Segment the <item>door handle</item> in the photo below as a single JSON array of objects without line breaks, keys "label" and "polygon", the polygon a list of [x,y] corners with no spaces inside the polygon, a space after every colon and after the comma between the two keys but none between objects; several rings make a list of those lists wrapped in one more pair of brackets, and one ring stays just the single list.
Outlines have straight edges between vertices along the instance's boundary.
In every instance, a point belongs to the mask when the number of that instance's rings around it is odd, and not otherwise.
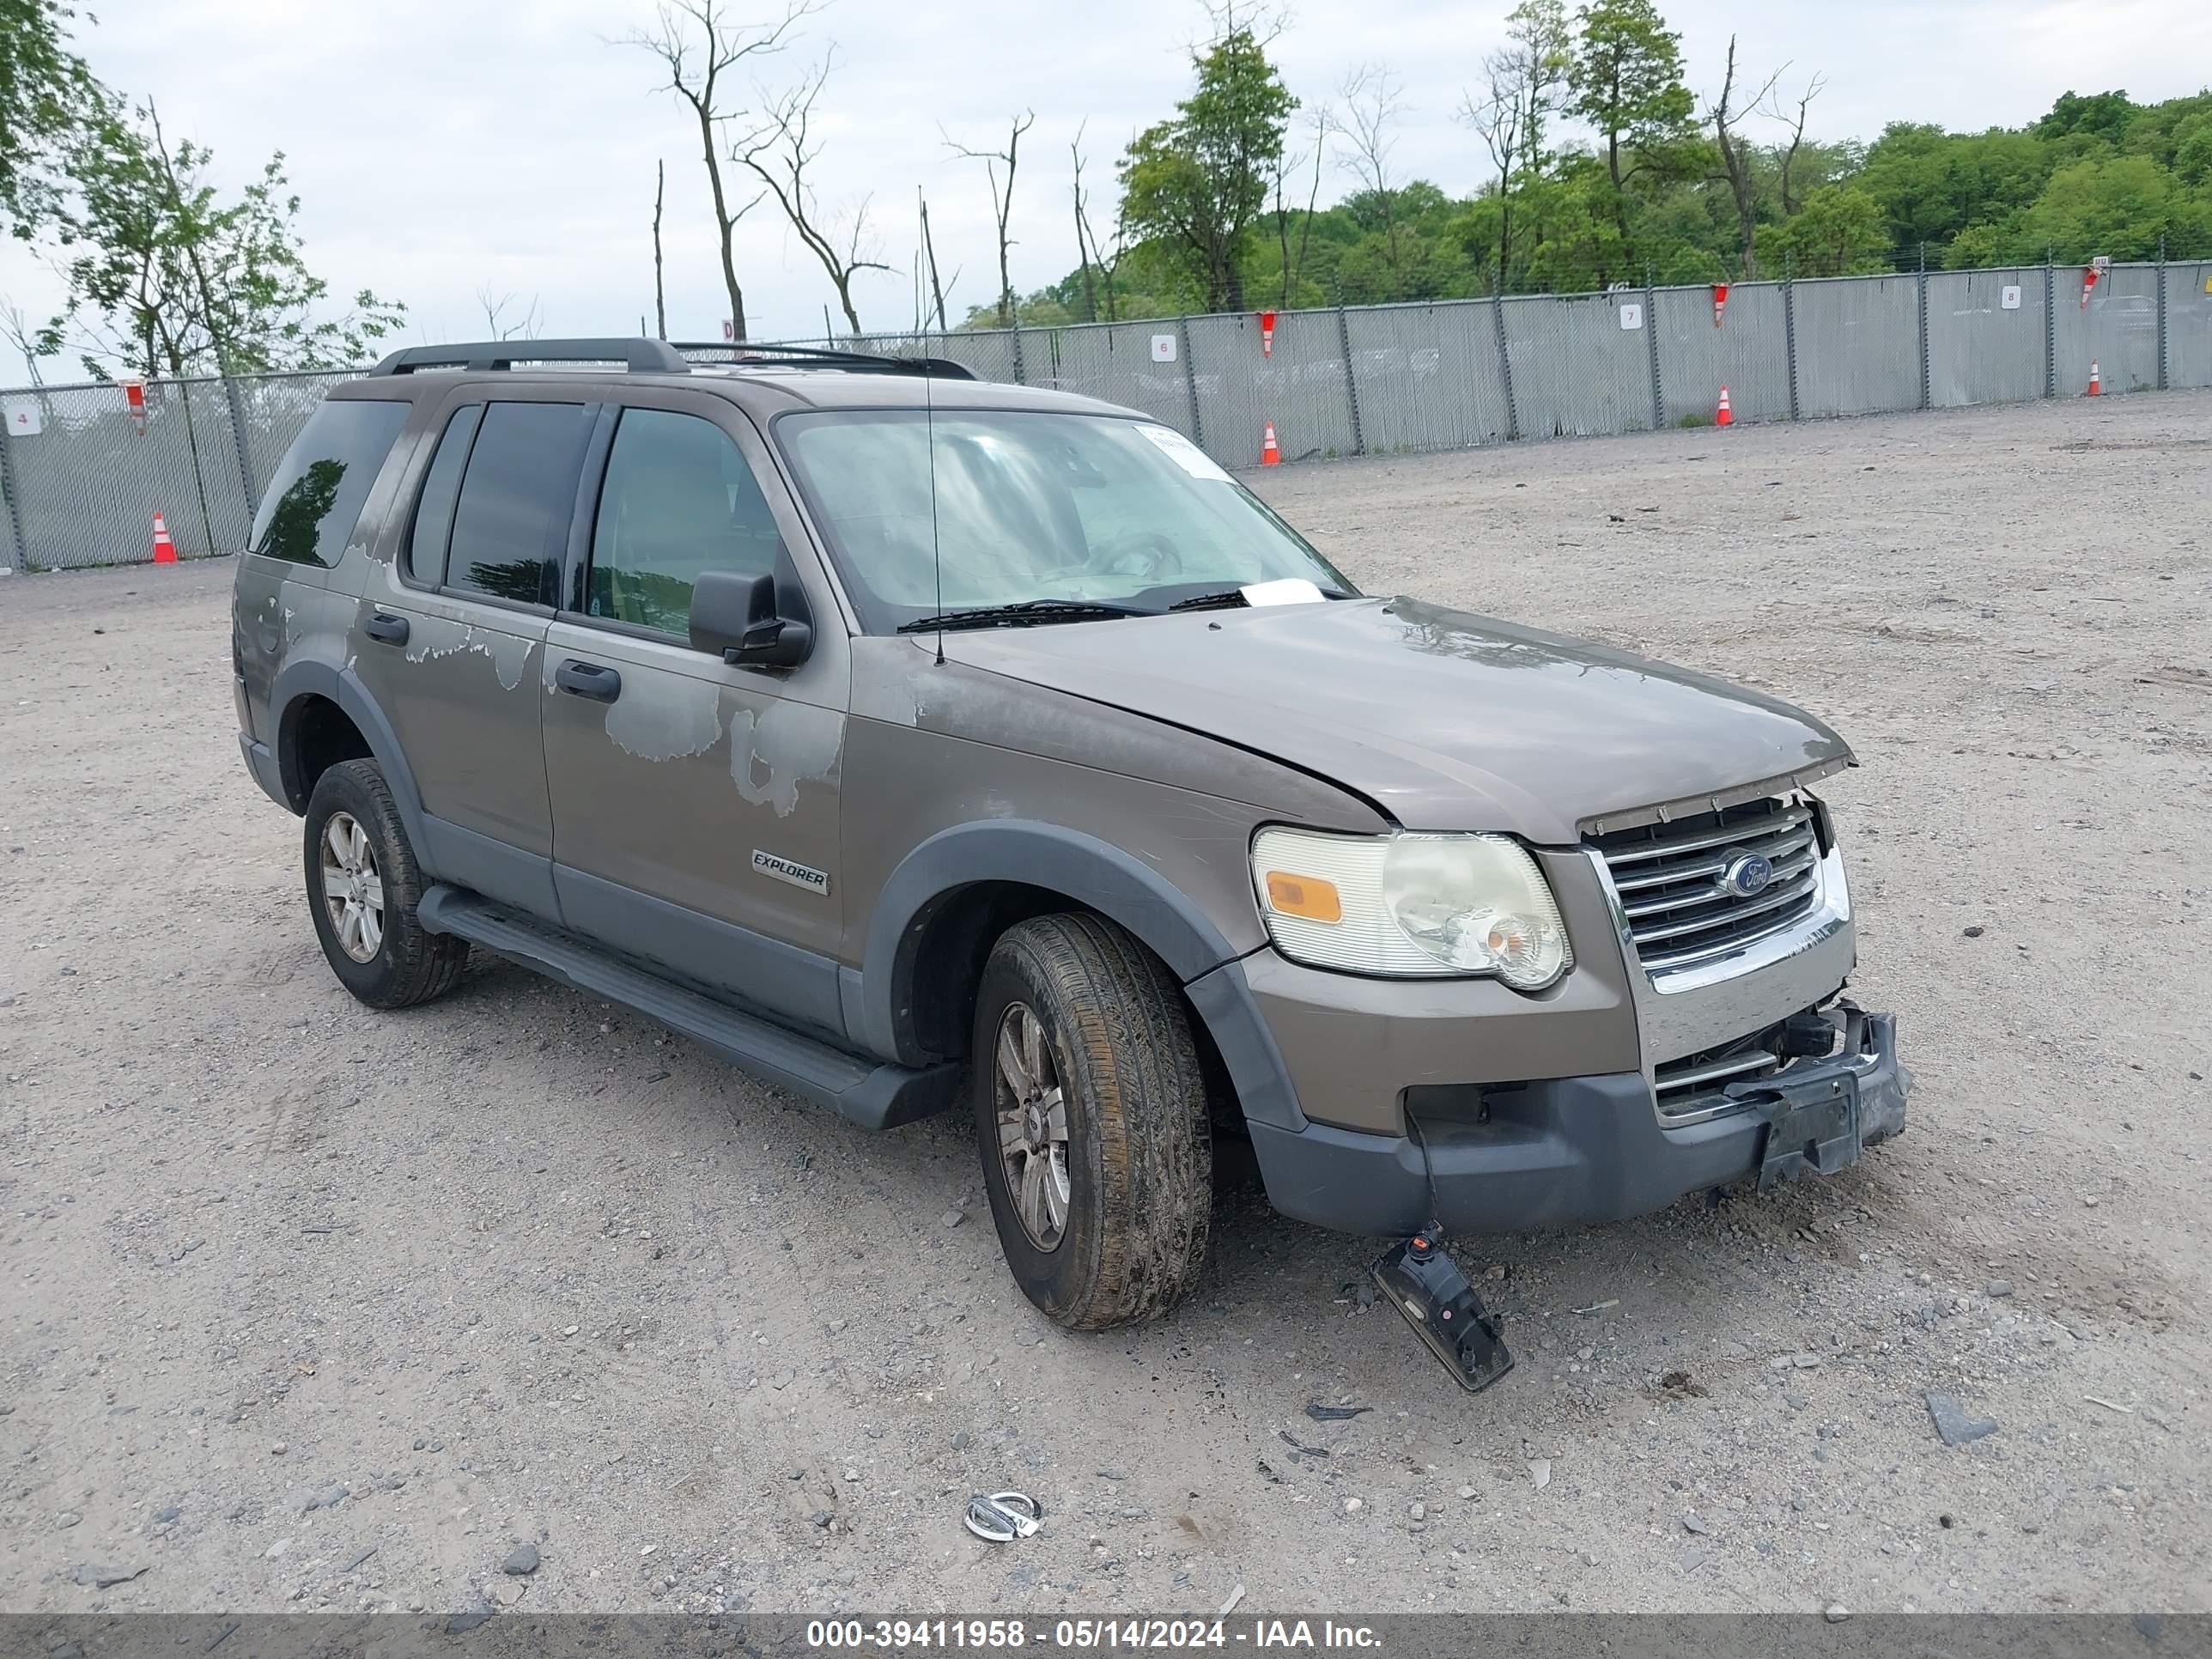
[{"label": "door handle", "polygon": [[605,666],[569,659],[556,668],[555,677],[556,686],[561,690],[582,697],[605,702],[613,702],[620,695],[621,678],[617,671]]},{"label": "door handle", "polygon": [[377,611],[365,625],[364,630],[373,640],[395,646],[404,645],[410,637],[410,623],[407,618]]}]

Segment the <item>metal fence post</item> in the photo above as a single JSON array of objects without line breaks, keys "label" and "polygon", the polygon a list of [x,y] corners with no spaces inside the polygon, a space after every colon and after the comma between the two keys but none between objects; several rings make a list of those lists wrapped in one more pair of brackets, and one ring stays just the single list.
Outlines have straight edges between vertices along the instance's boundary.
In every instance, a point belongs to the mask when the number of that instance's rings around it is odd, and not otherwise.
[{"label": "metal fence post", "polygon": [[2045,398],[2053,399],[2057,397],[2055,275],[2051,249],[2047,247],[2045,265]]},{"label": "metal fence post", "polygon": [[1503,315],[1502,286],[1492,293],[1492,312],[1497,349],[1507,414],[1507,438],[1509,441],[1517,441],[1521,435],[1512,372]]},{"label": "metal fence post", "polygon": [[225,374],[222,382],[227,401],[244,498],[246,516],[250,526],[255,515],[258,505],[256,487],[247,439],[244,405],[236,380]]},{"label": "metal fence post", "polygon": [[1193,441],[1203,450],[1205,444],[1194,368],[1188,315],[1178,319],[1182,355],[1184,363],[1187,395],[1192,428]]},{"label": "metal fence post", "polygon": [[1017,313],[1012,324],[1012,351],[1016,385],[1027,385],[1021,331]]},{"label": "metal fence post", "polygon": [[1652,427],[1656,432],[1665,426],[1664,398],[1652,266],[1647,263],[1644,309],[1644,321],[1648,339],[1648,350],[1652,410]]},{"label": "metal fence post", "polygon": [[1786,356],[1789,418],[1794,422],[1800,419],[1800,388],[1794,305],[1794,259],[1785,252],[1785,272],[1783,285],[1783,299]]},{"label": "metal fence post", "polygon": [[1926,246],[1924,240],[1920,246],[1917,286],[1918,351],[1918,407],[1924,410],[1931,406],[1931,368],[1930,365],[1928,278],[1926,266]]},{"label": "metal fence post", "polygon": [[1344,365],[1344,373],[1354,454],[1365,453],[1358,398],[1349,337],[1347,315],[1340,295],[1336,308],[1340,347]]},{"label": "metal fence post", "polygon": [[30,550],[24,526],[20,486],[5,420],[0,418],[0,495],[4,495],[16,567],[27,571],[30,568]]},{"label": "metal fence post", "polygon": [[2156,387],[2161,391],[2168,389],[2168,296],[2166,237],[2161,235],[2157,274],[2156,343],[2157,349]]}]

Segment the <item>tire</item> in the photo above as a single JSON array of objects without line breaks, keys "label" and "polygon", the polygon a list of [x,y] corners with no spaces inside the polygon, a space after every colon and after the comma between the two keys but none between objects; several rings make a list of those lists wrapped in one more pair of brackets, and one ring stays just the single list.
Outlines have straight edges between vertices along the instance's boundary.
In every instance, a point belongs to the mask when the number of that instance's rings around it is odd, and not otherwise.
[{"label": "tire", "polygon": [[[1124,930],[1092,915],[1067,914],[1030,919],[1009,930],[994,947],[981,976],[973,1032],[969,1084],[987,1188],[1004,1254],[1018,1285],[1036,1305],[1066,1328],[1091,1332],[1158,1317],[1194,1286],[1204,1265],[1211,1218],[1212,1152],[1206,1079],[1178,987],[1162,964]],[[1030,1111],[1000,1054],[1002,1035],[1013,1043],[1019,1073],[1030,1076],[1024,1012],[1033,1021],[1045,1085],[1025,1091],[1040,1109]],[[1001,1112],[1011,1115],[1020,1146],[1001,1152]],[[1051,1223],[1057,1172],[1066,1175],[1056,1232]],[[1063,1143],[1055,1140],[1049,1106],[1056,1087]]]},{"label": "tire", "polygon": [[[416,913],[424,884],[386,782],[376,761],[361,758],[332,765],[318,779],[305,817],[303,846],[307,894],[318,936],[335,975],[357,1000],[374,1008],[398,1010],[444,995],[458,981],[469,953],[467,941],[424,931]],[[368,878],[357,885],[348,884],[342,844],[359,856]],[[374,911],[374,925],[363,917],[364,909]]]}]

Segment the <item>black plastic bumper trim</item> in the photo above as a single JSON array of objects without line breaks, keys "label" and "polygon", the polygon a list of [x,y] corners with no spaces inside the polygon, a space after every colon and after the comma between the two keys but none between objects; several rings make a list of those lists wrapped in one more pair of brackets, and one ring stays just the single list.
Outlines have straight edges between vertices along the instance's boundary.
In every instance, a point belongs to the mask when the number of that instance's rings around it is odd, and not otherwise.
[{"label": "black plastic bumper trim", "polygon": [[[1252,1118],[1247,1123],[1271,1203],[1284,1214],[1338,1231],[1383,1237],[1409,1235],[1434,1218],[1449,1233],[1525,1231],[1619,1220],[1662,1209],[1684,1194],[1753,1176],[1762,1164],[1768,1119],[1750,1109],[1674,1129],[1656,1115],[1650,1087],[1639,1073],[1549,1080],[1486,1091],[1487,1121],[1423,1121],[1436,1189],[1433,1217],[1420,1146],[1413,1139],[1352,1132],[1317,1123],[1293,1132]],[[1894,1016],[1871,1015],[1863,1051],[1793,1068],[1792,1080],[1808,1084],[1832,1071],[1855,1076],[1860,1104],[1860,1142],[1869,1146],[1901,1131],[1913,1077],[1896,1059]]]}]

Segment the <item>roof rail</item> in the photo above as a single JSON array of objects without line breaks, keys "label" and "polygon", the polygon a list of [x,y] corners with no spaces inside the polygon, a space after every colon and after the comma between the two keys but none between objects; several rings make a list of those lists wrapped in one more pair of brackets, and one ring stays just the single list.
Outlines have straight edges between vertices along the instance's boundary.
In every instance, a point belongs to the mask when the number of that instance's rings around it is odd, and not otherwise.
[{"label": "roof rail", "polygon": [[516,362],[622,362],[629,373],[688,373],[690,365],[676,349],[659,338],[624,337],[550,340],[516,338],[504,341],[406,348],[388,355],[370,371],[371,377],[404,374],[433,368],[453,368],[474,371],[511,369]]},{"label": "roof rail", "polygon": [[678,343],[675,346],[680,351],[719,354],[708,362],[738,367],[787,362],[794,367],[842,370],[857,373],[899,374],[970,380],[977,378],[965,365],[947,358],[931,356],[904,357],[802,346],[742,343]]}]

